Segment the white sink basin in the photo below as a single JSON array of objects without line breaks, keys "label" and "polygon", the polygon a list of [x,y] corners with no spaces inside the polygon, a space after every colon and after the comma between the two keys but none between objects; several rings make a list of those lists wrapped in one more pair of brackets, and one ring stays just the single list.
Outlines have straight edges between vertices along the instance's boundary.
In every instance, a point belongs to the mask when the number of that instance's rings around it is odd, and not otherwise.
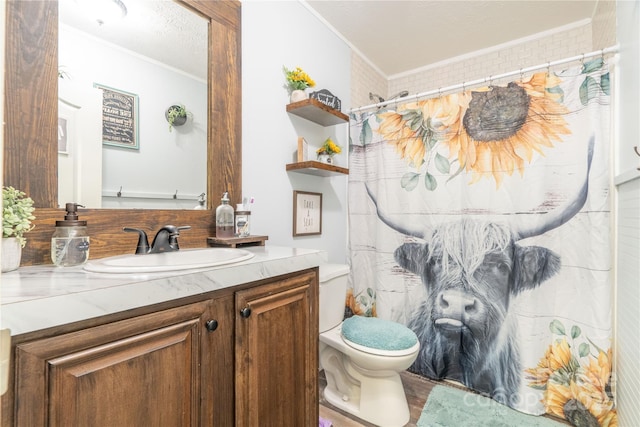
[{"label": "white sink basin", "polygon": [[254,254],[245,250],[232,248],[205,248],[203,249],[182,249],[178,251],[165,253],[137,255],[132,254],[116,256],[89,261],[83,268],[88,271],[103,273],[145,273],[175,271],[217,266],[239,262],[252,258]]}]

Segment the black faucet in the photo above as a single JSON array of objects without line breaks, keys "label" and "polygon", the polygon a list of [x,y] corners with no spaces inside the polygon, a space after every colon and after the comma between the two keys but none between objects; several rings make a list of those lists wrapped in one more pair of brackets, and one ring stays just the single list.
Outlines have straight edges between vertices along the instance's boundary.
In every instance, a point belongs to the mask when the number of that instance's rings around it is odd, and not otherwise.
[{"label": "black faucet", "polygon": [[178,241],[179,231],[192,228],[189,226],[182,226],[178,227],[171,225],[165,225],[157,232],[150,248],[149,245],[147,235],[145,231],[137,228],[124,227],[122,231],[129,232],[136,232],[139,236],[138,242],[135,254],[147,254],[167,252],[178,251],[179,249]]}]

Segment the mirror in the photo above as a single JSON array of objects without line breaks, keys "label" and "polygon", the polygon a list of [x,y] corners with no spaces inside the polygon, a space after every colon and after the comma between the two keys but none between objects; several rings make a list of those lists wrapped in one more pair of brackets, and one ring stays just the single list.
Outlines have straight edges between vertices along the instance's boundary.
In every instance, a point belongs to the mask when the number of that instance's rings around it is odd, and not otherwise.
[{"label": "mirror", "polygon": [[[198,197],[206,194],[208,20],[174,1],[123,0],[121,11],[113,0],[102,0],[118,11],[112,18],[96,15],[98,9],[93,0],[59,0],[58,63],[58,206],[73,201],[90,208],[199,209]],[[175,121],[169,126],[167,110],[173,105],[185,106],[187,112],[186,121]]]},{"label": "mirror", "polygon": [[[39,1],[13,1],[6,1],[5,49],[4,184],[23,190],[34,200],[36,208],[35,228],[29,234],[29,243],[23,252],[21,265],[50,264],[50,242],[53,226],[64,212],[58,205],[57,125],[58,121],[58,4],[57,0]],[[175,0],[209,21],[207,96],[207,194],[214,196],[228,190],[233,204],[239,203],[242,192],[241,145],[241,5],[239,1]],[[131,252],[130,236],[123,237],[122,226],[133,225],[149,230],[156,230],[163,225],[176,223],[192,225],[190,232],[181,237],[181,247],[204,247],[206,236],[212,236],[215,231],[215,220],[209,210],[86,209],[82,209],[82,219],[87,220],[91,229],[91,259]],[[216,196],[207,199],[207,208],[211,209]]]},{"label": "mirror", "polygon": [[[51,0],[46,2],[10,1],[6,3],[5,96],[4,183],[22,189],[34,199],[37,208],[58,208],[58,178],[57,151],[58,99],[57,93],[58,79],[58,1]],[[176,0],[177,3],[208,21],[207,104],[207,189],[209,210],[218,194],[229,191],[234,204],[241,195],[241,142],[240,3],[236,1],[223,1]],[[100,211],[88,211],[100,216]]]}]

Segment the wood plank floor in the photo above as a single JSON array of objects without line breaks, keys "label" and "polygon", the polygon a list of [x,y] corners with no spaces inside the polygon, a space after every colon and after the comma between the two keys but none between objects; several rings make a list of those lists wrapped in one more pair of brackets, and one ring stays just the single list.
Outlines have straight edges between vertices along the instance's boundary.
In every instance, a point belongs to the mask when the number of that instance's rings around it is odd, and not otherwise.
[{"label": "wood plank floor", "polygon": [[[415,427],[424,406],[429,393],[435,385],[445,385],[469,391],[465,389],[452,384],[434,381],[428,379],[408,372],[402,372],[401,376],[410,410],[410,420],[406,427]],[[323,370],[319,374],[319,394],[320,406],[319,411],[320,417],[331,420],[333,427],[376,427],[374,424],[368,423],[353,416],[333,406],[324,399],[323,392],[326,382]],[[570,425],[563,420],[545,415],[545,416],[563,424]],[[464,427],[462,426],[450,426],[453,427]]]}]

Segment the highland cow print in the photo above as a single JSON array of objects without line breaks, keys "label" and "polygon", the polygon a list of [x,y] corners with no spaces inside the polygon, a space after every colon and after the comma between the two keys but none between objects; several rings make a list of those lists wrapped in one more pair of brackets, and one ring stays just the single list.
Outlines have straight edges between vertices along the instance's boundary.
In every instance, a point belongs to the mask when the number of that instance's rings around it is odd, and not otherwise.
[{"label": "highland cow print", "polygon": [[518,333],[515,322],[509,317],[509,304],[511,299],[523,291],[536,288],[559,272],[561,264],[559,255],[544,247],[519,245],[520,240],[548,232],[566,223],[582,208],[587,198],[589,171],[593,156],[594,137],[589,140],[587,171],[583,185],[568,203],[543,216],[543,220],[526,226],[479,220],[468,217],[440,225],[430,233],[393,220],[378,205],[371,189],[367,186],[368,195],[376,206],[378,217],[393,229],[408,236],[425,240],[425,243],[407,242],[398,247],[394,254],[395,261],[404,269],[420,277],[426,291],[426,297],[410,317],[409,326],[418,336],[421,346],[420,353],[410,369],[414,372],[435,379],[454,379],[473,389],[487,394],[504,404],[514,404],[509,399],[517,394],[522,370],[516,337]]}]

